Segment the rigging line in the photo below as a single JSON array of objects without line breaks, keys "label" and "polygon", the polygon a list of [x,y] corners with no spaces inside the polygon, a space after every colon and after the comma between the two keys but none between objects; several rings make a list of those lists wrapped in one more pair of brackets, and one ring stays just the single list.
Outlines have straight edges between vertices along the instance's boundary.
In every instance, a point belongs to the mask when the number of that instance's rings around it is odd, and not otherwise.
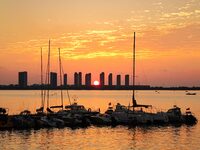
[{"label": "rigging line", "polygon": [[[67,95],[69,102],[70,106],[71,105],[71,101],[68,89],[67,90]],[[61,62],[61,64],[60,67],[61,65],[62,75],[64,75],[64,70],[62,64]]]},{"label": "rigging line", "polygon": [[60,81],[61,95],[61,99],[62,109],[63,111],[63,97],[62,84],[63,86],[62,81],[62,77],[61,64],[61,59],[60,52],[60,48],[58,48],[59,54],[59,63],[60,77]]},{"label": "rigging line", "polygon": [[48,60],[47,71],[48,69],[47,74],[47,83],[48,81],[47,85],[48,83],[47,96],[47,108],[49,108],[49,95],[50,81],[50,39],[49,41],[49,45],[48,56]]},{"label": "rigging line", "polygon": [[[48,71],[49,61],[47,61],[47,64],[45,76],[45,80],[44,87],[48,89],[49,88],[48,79],[49,75]],[[43,108],[45,104],[45,100],[46,100],[48,96],[47,95],[47,90],[44,90],[43,101]],[[47,60],[48,58],[50,56],[47,56]],[[49,41],[50,43],[50,40]],[[49,53],[49,52],[48,51],[48,53]],[[47,101],[48,101],[48,100],[47,99]]]},{"label": "rigging line", "polygon": [[43,60],[42,51],[42,47],[41,49],[41,103],[42,107],[41,105],[42,108],[44,104],[42,103],[44,102],[43,97],[44,93],[43,86]]},{"label": "rigging line", "polygon": [[[46,72],[45,76],[46,74],[45,79],[45,83],[44,84],[45,88],[49,88],[47,86],[47,79],[48,73],[48,69],[46,67]],[[47,91],[45,90],[44,89],[43,102],[43,108],[45,104],[46,94],[47,96]]]},{"label": "rigging line", "polygon": [[[45,77],[45,83],[44,84],[45,88],[49,88],[48,79],[48,74],[49,76],[48,71],[49,62],[47,62],[47,65]],[[45,104],[45,100],[47,99],[47,90],[44,90],[43,94],[44,92],[43,99],[43,108]],[[48,59],[48,58],[47,57],[47,59]]]},{"label": "rigging line", "polygon": [[132,101],[134,106],[135,100],[135,33],[134,31],[134,35],[133,48],[133,69],[132,67],[133,71],[132,69],[133,73],[133,92],[132,90],[133,94]]}]

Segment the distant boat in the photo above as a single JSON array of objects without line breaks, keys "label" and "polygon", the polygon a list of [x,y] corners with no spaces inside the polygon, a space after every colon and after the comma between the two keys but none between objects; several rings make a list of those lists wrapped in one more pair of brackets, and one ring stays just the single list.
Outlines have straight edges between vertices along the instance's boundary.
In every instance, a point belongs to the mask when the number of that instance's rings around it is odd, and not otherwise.
[{"label": "distant boat", "polygon": [[194,92],[187,92],[186,95],[196,95],[196,93]]},{"label": "distant boat", "polygon": [[160,92],[156,90],[155,92],[159,94],[160,94]]}]

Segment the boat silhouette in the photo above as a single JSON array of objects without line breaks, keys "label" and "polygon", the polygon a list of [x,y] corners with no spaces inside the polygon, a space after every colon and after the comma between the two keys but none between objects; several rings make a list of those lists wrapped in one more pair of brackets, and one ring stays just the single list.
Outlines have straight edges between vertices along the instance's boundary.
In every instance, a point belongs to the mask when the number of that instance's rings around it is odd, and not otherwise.
[{"label": "boat silhouette", "polygon": [[146,125],[151,124],[155,125],[166,124],[178,123],[195,124],[197,121],[196,117],[191,113],[187,113],[183,114],[182,115],[181,110],[179,107],[175,106],[167,111],[168,112],[159,111],[154,113],[150,110],[149,112],[145,111],[145,109],[152,109],[152,105],[150,105],[138,104],[136,99],[135,98],[135,81],[136,67],[135,63],[136,59],[136,38],[135,33],[134,31],[133,50],[133,81],[132,100],[132,105],[126,106],[119,103],[114,107],[113,107],[109,104],[108,110],[105,113],[110,115],[113,120],[114,117],[115,123],[119,124],[132,125],[137,125],[144,124]]}]

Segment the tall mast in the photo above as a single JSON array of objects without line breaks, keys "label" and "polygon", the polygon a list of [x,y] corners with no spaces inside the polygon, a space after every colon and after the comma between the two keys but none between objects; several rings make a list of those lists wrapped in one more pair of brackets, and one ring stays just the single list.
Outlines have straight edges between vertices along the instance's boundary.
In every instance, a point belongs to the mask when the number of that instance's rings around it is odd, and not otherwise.
[{"label": "tall mast", "polygon": [[133,92],[132,101],[133,107],[135,103],[136,105],[135,94],[135,67],[136,69],[135,65],[136,67],[135,62],[135,45],[136,45],[135,41],[136,41],[135,37],[135,33],[134,31],[134,35],[133,48]]},{"label": "tall mast", "polygon": [[48,48],[49,46],[48,53],[48,59],[47,72],[47,83],[48,87],[47,94],[47,108],[49,108],[49,95],[50,81],[50,39],[49,41],[49,45]]},{"label": "tall mast", "polygon": [[[43,84],[43,60],[42,51],[42,47],[41,49],[41,104],[42,106],[40,107],[44,108],[44,97]],[[43,108],[42,111],[43,113]]]},{"label": "tall mast", "polygon": [[[61,101],[62,105],[63,106],[64,106],[63,103],[63,98],[62,85],[62,81],[61,77],[62,79],[61,74],[63,75],[64,73],[61,61],[60,51],[60,47],[59,49],[59,55],[60,69],[60,76],[61,90],[61,99],[62,103]],[[71,104],[71,102],[69,92],[67,88],[67,94],[69,102],[70,106]]]},{"label": "tall mast", "polygon": [[61,98],[62,110],[63,108],[63,97],[62,84],[62,77],[61,64],[61,59],[60,52],[60,48],[58,49],[59,53],[59,64],[60,76],[60,80],[61,94]]}]

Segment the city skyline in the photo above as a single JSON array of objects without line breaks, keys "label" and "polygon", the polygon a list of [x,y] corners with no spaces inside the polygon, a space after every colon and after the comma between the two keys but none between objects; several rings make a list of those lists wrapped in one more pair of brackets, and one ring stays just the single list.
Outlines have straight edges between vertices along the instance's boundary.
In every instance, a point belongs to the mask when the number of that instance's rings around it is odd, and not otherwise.
[{"label": "city skyline", "polygon": [[[50,77],[50,81],[49,86],[52,87],[56,87],[61,85],[64,86],[73,85],[78,87],[79,86],[87,86],[89,87],[94,85],[99,86],[130,86],[128,85],[132,86],[132,80],[128,77],[131,76],[127,74],[123,75],[119,74],[107,73],[103,72],[99,73],[99,79],[96,79],[98,80],[92,78],[92,73],[74,72],[73,77],[74,75],[73,82],[68,82],[67,78],[70,76],[66,73],[61,75],[62,79],[62,82],[58,76],[58,73],[56,72],[50,72],[49,77]],[[25,87],[33,85],[39,85],[43,84],[45,85],[49,84],[47,82],[45,83],[44,81],[48,81],[45,79],[44,80],[43,83],[36,83],[30,84],[29,81],[28,72],[26,71],[20,71],[22,72],[18,72],[18,84],[15,84],[18,85],[20,87]],[[10,85],[15,85],[13,84],[11,83]],[[103,73],[103,77],[102,75]],[[119,78],[121,79],[118,79]],[[60,83],[61,82],[63,83]]]},{"label": "city skyline", "polygon": [[23,0],[19,1],[14,1],[9,0],[0,2],[0,12],[3,24],[0,28],[1,37],[0,54],[1,63],[0,68],[0,84],[17,84],[17,73],[21,70],[25,70],[29,72],[30,84],[36,83],[40,83],[40,48],[42,47],[44,51],[44,66],[46,66],[46,62],[48,46],[48,40],[51,39],[51,54],[52,58],[51,63],[51,72],[58,72],[58,55],[57,51],[60,46],[61,54],[64,71],[68,74],[67,81],[73,83],[73,73],[77,70],[84,73],[91,72],[93,76],[92,82],[99,79],[99,73],[101,72],[125,75],[126,74],[132,75],[132,48],[133,32],[136,32],[137,39],[136,44],[136,75],[136,83],[138,83],[155,86],[200,86],[200,62],[199,58],[200,54],[199,48],[200,34],[200,2],[197,0],[186,0],[180,1],[176,0],[172,2],[165,0],[151,0],[147,1],[125,0],[95,1],[89,0],[83,1],[79,0],[71,1],[73,0],[66,1],[62,0],[58,2],[53,0],[35,1],[32,0],[28,1]]}]

